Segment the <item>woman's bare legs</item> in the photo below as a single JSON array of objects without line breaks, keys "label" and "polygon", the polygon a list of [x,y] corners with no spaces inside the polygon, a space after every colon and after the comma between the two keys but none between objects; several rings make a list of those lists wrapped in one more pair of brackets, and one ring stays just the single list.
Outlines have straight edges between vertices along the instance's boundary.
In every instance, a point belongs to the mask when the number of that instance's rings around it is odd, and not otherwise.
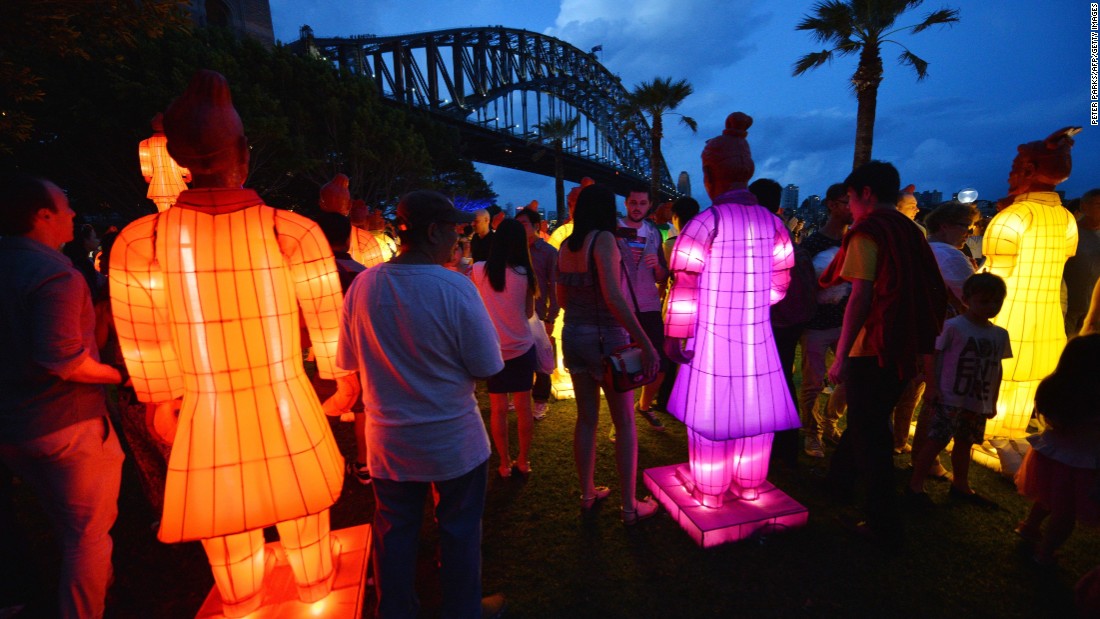
[{"label": "woman's bare legs", "polygon": [[577,418],[574,434],[574,458],[580,485],[582,500],[596,495],[594,479],[596,434],[597,430],[600,399],[599,385],[593,377],[583,372],[575,372],[570,374],[573,383],[575,400],[577,407]]},{"label": "woman's bare legs", "polygon": [[520,472],[526,474],[530,472],[530,462],[529,458],[530,446],[532,441],[534,420],[533,421],[531,391],[526,391],[513,393],[512,396],[517,417],[517,425],[519,444],[519,451],[516,464]]},{"label": "woman's bare legs", "polygon": [[633,510],[636,502],[635,496],[637,463],[637,441],[634,410],[634,392],[619,393],[605,383],[602,387],[608,402],[611,419],[616,428],[616,463],[620,480],[623,509]]},{"label": "woman's bare legs", "polygon": [[509,453],[508,413],[507,409],[508,393],[490,393],[491,421],[491,431],[494,445],[500,459],[498,471],[503,478],[510,475],[512,464]]}]

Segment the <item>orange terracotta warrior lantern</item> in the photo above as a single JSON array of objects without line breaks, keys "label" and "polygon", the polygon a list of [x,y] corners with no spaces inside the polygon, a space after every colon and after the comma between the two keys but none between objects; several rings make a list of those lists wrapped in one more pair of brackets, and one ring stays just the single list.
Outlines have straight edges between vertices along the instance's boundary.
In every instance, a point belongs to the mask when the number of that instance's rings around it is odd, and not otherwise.
[{"label": "orange terracotta warrior lantern", "polygon": [[1065,260],[1076,253],[1078,234],[1075,218],[1062,206],[1054,187],[1069,177],[1072,165],[1070,150],[1079,127],[1069,127],[1056,132],[1044,140],[1020,145],[1009,176],[1009,192],[1013,201],[992,219],[985,233],[982,250],[987,259],[988,270],[1006,280],[1008,292],[1003,308],[993,322],[1009,331],[1014,356],[1003,361],[1003,378],[997,404],[997,416],[986,425],[986,437],[1016,437],[1024,434],[1032,412],[1035,392],[1040,380],[1053,372],[1066,341],[1060,298],[1060,290]]},{"label": "orange terracotta warrior lantern", "polygon": [[[320,189],[319,206],[322,211],[337,213],[348,217],[352,207],[352,202],[349,189],[350,178],[339,172],[332,180]],[[351,233],[348,252],[355,261],[368,268],[384,261],[381,247],[378,241],[369,231],[353,225]]]},{"label": "orange terracotta warrior lantern", "polygon": [[139,143],[139,161],[142,174],[149,185],[147,197],[156,204],[158,211],[163,212],[175,203],[179,194],[187,189],[186,183],[191,182],[191,174],[188,169],[179,165],[169,154],[166,146],[167,140],[163,132],[163,115],[159,112],[151,121],[153,135]]},{"label": "orange terracotta warrior lantern", "polygon": [[[386,222],[380,210],[373,210],[369,208],[364,200],[357,199],[352,201],[352,205],[349,214],[349,218],[354,227],[368,231],[378,244],[381,254],[381,261],[389,261],[397,252],[397,246],[393,239],[385,234]],[[356,236],[357,241],[362,237]]]},{"label": "orange terracotta warrior lantern", "polygon": [[113,249],[111,296],[120,344],[139,400],[157,403],[160,429],[172,407],[164,403],[183,396],[169,464],[159,539],[167,543],[202,540],[228,616],[244,616],[261,604],[264,569],[264,527],[276,524],[302,600],[312,603],[328,594],[335,569],[327,509],[338,498],[343,482],[342,458],[303,367],[298,323],[299,307],[309,329],[321,377],[332,378],[342,298],[331,250],[318,225],[300,216],[266,206],[255,192],[241,187],[248,171],[249,150],[224,77],[211,71],[200,71],[164,115],[169,152],[194,173],[194,188],[181,194],[175,208],[134,221],[120,233]]}]

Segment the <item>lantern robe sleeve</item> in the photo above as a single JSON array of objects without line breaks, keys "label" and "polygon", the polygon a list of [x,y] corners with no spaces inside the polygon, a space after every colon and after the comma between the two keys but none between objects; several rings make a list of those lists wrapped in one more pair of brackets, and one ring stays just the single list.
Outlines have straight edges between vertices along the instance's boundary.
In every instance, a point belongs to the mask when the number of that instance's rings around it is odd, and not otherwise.
[{"label": "lantern robe sleeve", "polygon": [[316,358],[318,371],[321,378],[330,380],[349,373],[336,367],[335,361],[340,325],[340,315],[343,309],[343,298],[334,259],[330,247],[319,226],[300,216],[283,211],[276,211],[276,226],[280,247],[287,259],[295,289]]},{"label": "lantern robe sleeve", "polygon": [[770,303],[774,305],[785,297],[789,287],[791,278],[790,271],[794,265],[794,246],[789,231],[782,225],[776,232]]},{"label": "lantern robe sleeve", "polygon": [[144,402],[162,402],[183,396],[184,384],[177,353],[172,341],[172,332],[165,295],[165,279],[155,255],[154,248],[158,215],[151,215],[133,222],[119,234],[112,249],[112,265],[110,271],[112,311],[120,346],[137,398]]},{"label": "lantern robe sleeve", "polygon": [[713,213],[707,209],[692,219],[681,231],[674,245],[669,263],[669,270],[675,275],[673,284],[668,294],[668,305],[665,330],[667,337],[688,338],[694,337],[696,324],[698,319],[699,285],[698,275],[703,271],[715,231]]}]

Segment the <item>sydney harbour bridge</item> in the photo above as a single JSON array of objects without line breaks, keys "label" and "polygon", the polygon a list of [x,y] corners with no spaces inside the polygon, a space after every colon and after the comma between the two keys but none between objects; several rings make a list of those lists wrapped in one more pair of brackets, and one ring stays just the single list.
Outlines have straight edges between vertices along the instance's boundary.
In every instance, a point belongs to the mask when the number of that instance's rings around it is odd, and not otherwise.
[{"label": "sydney harbour bridge", "polygon": [[[624,119],[619,111],[628,97],[620,79],[599,63],[594,52],[585,52],[552,36],[500,26],[456,29],[387,36],[362,35],[336,38],[316,38],[309,26],[302,26],[299,40],[289,44],[297,53],[319,57],[352,74],[371,79],[387,102],[420,110],[459,129],[464,145],[464,155],[475,161],[550,176],[554,176],[554,158],[550,142],[541,136],[537,126],[546,120],[580,118],[574,133],[562,142],[565,180],[577,182],[586,175],[607,184],[621,194],[637,183],[648,187],[650,127],[640,113]],[[663,193],[674,196],[676,191],[664,160],[656,163]]]}]

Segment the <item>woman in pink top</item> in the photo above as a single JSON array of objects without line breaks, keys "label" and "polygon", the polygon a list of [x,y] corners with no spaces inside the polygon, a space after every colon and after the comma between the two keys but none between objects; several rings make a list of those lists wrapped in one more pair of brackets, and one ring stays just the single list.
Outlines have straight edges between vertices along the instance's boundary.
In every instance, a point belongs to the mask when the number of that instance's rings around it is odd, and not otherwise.
[{"label": "woman in pink top", "polygon": [[[528,320],[534,313],[534,299],[538,292],[531,264],[525,229],[517,220],[503,220],[494,234],[488,261],[473,264],[471,277],[482,297],[498,335],[505,369],[488,379],[491,410],[491,435],[500,459],[498,471],[502,478],[509,478],[514,468],[524,475],[530,474],[529,454],[533,425],[531,406],[531,392],[536,364],[536,354]],[[518,458],[513,464],[509,454],[508,395],[513,395],[520,444]]]}]

